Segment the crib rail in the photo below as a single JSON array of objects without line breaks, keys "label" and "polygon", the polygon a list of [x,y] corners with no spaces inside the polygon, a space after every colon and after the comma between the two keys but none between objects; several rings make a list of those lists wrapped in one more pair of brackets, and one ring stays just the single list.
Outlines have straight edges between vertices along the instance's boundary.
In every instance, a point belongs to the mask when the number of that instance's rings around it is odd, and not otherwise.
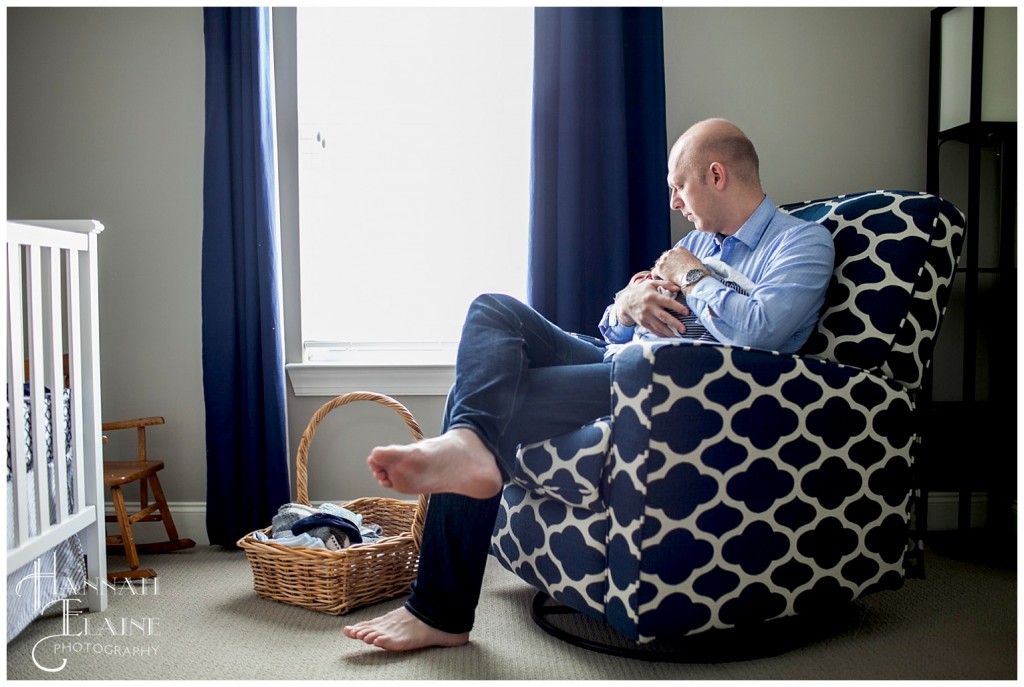
[{"label": "crib rail", "polygon": [[[97,255],[97,238],[104,226],[96,221],[8,221],[5,227],[6,257],[0,268],[7,293],[7,334],[3,342],[6,360],[10,477],[13,492],[7,556],[8,572],[27,564],[73,534],[80,533],[87,557],[89,579],[104,580],[106,569],[99,370]],[[90,588],[89,606],[94,610],[106,608],[106,588],[98,584]],[[53,470],[47,470],[47,425],[50,429]],[[69,390],[70,410],[66,419],[63,404],[65,387]],[[73,491],[69,491],[67,461],[71,461]],[[30,442],[33,470],[28,472]],[[72,437],[68,448],[65,435]]]}]

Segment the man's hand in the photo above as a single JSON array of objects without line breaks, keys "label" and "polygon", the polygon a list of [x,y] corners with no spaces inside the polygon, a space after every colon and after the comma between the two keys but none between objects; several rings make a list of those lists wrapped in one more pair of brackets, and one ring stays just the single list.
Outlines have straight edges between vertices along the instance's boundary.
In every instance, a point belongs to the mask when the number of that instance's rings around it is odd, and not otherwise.
[{"label": "man's hand", "polygon": [[[636,273],[631,279],[629,285],[617,295],[615,303],[616,316],[623,325],[630,326],[643,326],[655,335],[662,337],[676,337],[685,331],[685,327],[674,316],[672,310],[689,316],[689,309],[684,305],[675,301],[674,296],[680,289],[678,285],[648,271]],[[659,286],[674,295],[666,295],[659,292]]]},{"label": "man's hand", "polygon": [[662,254],[653,267],[655,273],[679,286],[683,284],[687,271],[691,269],[705,269],[701,261],[685,248],[681,247],[675,247]]}]

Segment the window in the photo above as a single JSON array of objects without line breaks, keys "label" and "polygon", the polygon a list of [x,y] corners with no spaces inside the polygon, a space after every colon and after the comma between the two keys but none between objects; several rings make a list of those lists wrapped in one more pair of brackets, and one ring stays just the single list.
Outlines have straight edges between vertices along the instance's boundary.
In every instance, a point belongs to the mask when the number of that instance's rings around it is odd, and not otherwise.
[{"label": "window", "polygon": [[296,15],[301,312],[305,362],[454,362],[454,350],[468,303],[479,293],[497,291],[525,298],[529,196],[533,26],[533,8],[298,8]]}]

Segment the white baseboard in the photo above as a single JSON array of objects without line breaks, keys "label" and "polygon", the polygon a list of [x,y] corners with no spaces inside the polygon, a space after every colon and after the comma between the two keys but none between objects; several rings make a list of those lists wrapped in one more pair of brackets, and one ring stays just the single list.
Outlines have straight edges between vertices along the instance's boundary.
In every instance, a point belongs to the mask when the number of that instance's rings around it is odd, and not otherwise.
[{"label": "white baseboard", "polygon": [[[169,504],[180,538],[192,538],[199,545],[209,545],[209,540],[206,528],[206,502],[174,502]],[[955,492],[932,492],[928,499],[928,530],[933,531],[943,531],[956,530],[958,525],[959,495]],[[166,540],[166,534],[161,523],[137,523],[133,533],[138,542],[154,542]],[[973,493],[971,505],[971,527],[984,527],[986,520],[988,501],[985,493]],[[108,523],[108,534],[117,534],[116,524]],[[106,503],[106,513],[111,516],[114,512],[112,504]]]}]

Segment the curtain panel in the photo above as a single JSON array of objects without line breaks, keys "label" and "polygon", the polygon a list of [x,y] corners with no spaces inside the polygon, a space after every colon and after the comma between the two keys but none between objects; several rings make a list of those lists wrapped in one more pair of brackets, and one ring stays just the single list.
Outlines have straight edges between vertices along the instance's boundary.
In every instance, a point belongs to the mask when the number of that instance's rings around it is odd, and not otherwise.
[{"label": "curtain panel", "polygon": [[528,297],[530,305],[565,330],[595,335],[602,311],[636,271],[649,268],[660,253],[670,246],[668,197],[665,183],[667,154],[662,23],[661,8],[540,8],[535,9],[534,103],[533,116]]},{"label": "curtain panel", "polygon": [[281,337],[276,175],[273,104],[273,74],[270,8],[204,8],[206,63],[206,115],[202,257],[202,337],[207,456],[207,529],[211,544],[231,546],[248,531],[268,526],[278,507],[289,500],[283,343]]}]

